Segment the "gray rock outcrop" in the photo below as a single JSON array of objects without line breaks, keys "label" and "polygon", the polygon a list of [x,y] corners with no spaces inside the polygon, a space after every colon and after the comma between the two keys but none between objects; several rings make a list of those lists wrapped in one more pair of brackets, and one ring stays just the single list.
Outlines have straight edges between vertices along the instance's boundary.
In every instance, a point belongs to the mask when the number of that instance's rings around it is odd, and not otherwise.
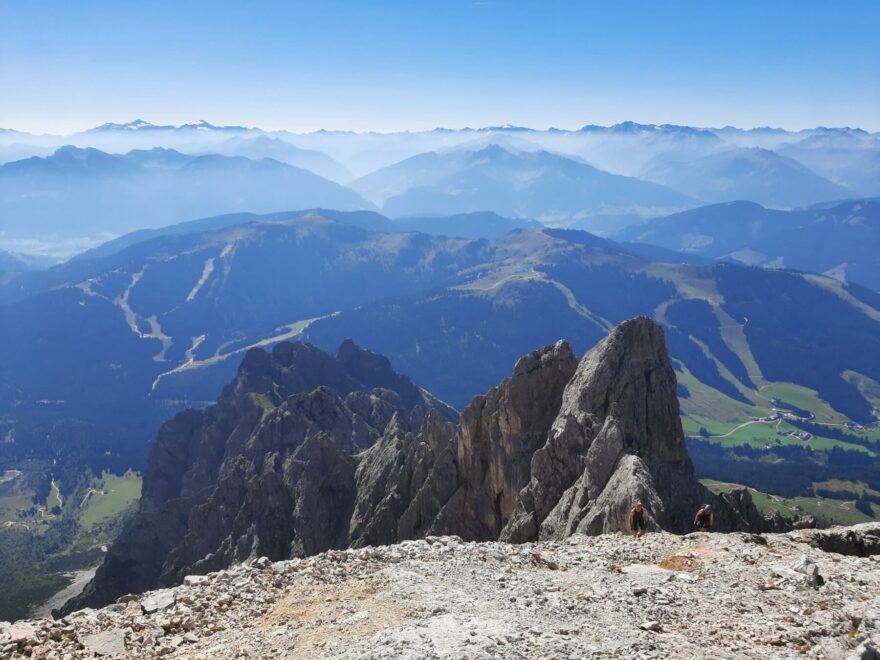
[{"label": "gray rock outcrop", "polygon": [[670,530],[687,531],[697,507],[712,498],[696,481],[685,446],[676,393],[676,379],[666,349],[662,327],[644,317],[623,322],[585,356],[564,391],[562,405],[544,444],[532,457],[530,481],[520,494],[519,503],[501,538],[516,541],[563,537],[578,532],[595,534],[622,528],[633,501],[642,500],[654,525]]},{"label": "gray rock outcrop", "polygon": [[104,604],[124,594],[179,583],[187,573],[205,573],[253,556],[265,555],[274,559],[306,555],[349,545],[349,523],[357,492],[355,454],[372,445],[386,433],[417,431],[427,416],[436,421],[457,419],[455,411],[420,390],[405,377],[395,373],[387,359],[345,342],[335,357],[304,343],[280,343],[269,353],[259,348],[248,352],[234,381],[227,386],[216,404],[202,411],[184,411],[163,426],[149,458],[139,510],[110,548],[101,567],[82,594],[65,605],[62,611]]},{"label": "gray rock outcrop", "polygon": [[388,360],[345,341],[334,357],[306,344],[279,344],[270,352],[249,351],[236,378],[208,410],[183,412],[164,426],[151,455],[139,511],[111,548],[85,593],[65,605],[63,611],[105,604],[124,594],[182,583],[184,576],[218,570],[248,558],[264,556],[272,560],[308,556],[331,549],[387,544],[434,535],[455,535],[466,540],[518,542],[559,539],[577,533],[593,535],[625,529],[627,513],[635,500],[644,502],[653,528],[686,533],[700,504],[713,502],[718,530],[764,531],[764,523],[747,494],[727,499],[714,496],[695,479],[680,423],[676,384],[661,326],[644,317],[623,322],[579,361],[564,340],[518,359],[510,377],[472,401],[458,419],[456,413],[392,370]]},{"label": "gray rock outcrop", "polygon": [[814,529],[797,531],[793,533],[793,539],[804,542],[828,552],[861,557],[866,557],[880,555],[880,523],[861,523],[848,527],[834,527],[822,530]]}]

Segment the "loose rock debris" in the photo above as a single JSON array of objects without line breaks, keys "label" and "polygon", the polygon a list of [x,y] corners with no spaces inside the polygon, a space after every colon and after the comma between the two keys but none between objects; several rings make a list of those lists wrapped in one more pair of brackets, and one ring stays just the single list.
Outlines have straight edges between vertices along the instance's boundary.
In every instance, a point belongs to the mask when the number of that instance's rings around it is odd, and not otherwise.
[{"label": "loose rock debris", "polygon": [[529,544],[466,543],[455,537],[436,537],[384,547],[328,552],[309,558],[273,563],[264,558],[205,576],[188,576],[180,586],[122,599],[100,610],[80,610],[58,621],[42,619],[0,625],[0,657],[69,660],[84,658],[176,658],[194,660],[242,658],[658,658],[873,658],[880,631],[880,558],[847,556],[823,551],[793,534],[767,534],[759,544],[745,534],[702,534],[683,537],[662,533],[636,540],[620,535],[574,536],[564,541]]}]

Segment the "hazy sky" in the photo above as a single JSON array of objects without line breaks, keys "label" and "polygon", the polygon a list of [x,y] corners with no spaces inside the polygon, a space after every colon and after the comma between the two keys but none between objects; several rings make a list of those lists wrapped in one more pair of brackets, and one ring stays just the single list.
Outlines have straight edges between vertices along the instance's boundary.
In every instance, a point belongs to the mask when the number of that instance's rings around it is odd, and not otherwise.
[{"label": "hazy sky", "polygon": [[608,124],[628,119],[643,122],[800,128],[818,125],[850,125],[880,131],[880,1],[809,1],[589,2],[411,1],[219,2],[0,0],[0,126],[43,132],[69,132],[109,121],[127,121],[137,117],[156,123],[180,123],[204,118],[212,122],[306,131],[321,128],[381,131],[502,124],[573,128],[589,123]]}]

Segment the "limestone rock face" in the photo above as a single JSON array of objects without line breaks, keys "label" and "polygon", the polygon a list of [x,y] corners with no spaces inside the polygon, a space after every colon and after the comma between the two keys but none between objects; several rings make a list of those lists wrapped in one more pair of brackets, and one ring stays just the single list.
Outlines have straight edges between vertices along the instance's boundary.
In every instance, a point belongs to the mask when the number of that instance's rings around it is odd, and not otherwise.
[{"label": "limestone rock face", "polygon": [[392,370],[389,360],[344,341],[335,357],[306,344],[281,343],[270,352],[249,351],[235,380],[224,391],[217,404],[203,411],[184,411],[164,426],[152,451],[139,511],[108,552],[92,583],[62,610],[101,605],[128,593],[181,583],[186,575],[209,573],[250,558],[289,559],[347,547],[375,546],[434,536],[456,536],[469,541],[513,541],[557,540],[578,533],[594,535],[625,529],[628,510],[637,499],[645,504],[653,528],[686,533],[700,504],[714,504],[717,530],[766,531],[767,523],[756,511],[747,492],[716,498],[695,479],[680,423],[675,379],[660,326],[644,317],[623,322],[579,361],[564,340],[518,359],[510,377],[472,401],[461,416]]},{"label": "limestone rock face", "polygon": [[433,489],[438,496],[449,496],[428,533],[455,534],[469,539],[482,540],[497,539],[516,507],[520,491],[530,480],[533,455],[544,443],[562,402],[562,395],[577,366],[577,362],[568,343],[561,341],[521,358],[516,364],[510,377],[484,395],[476,397],[464,411],[451,449],[453,468],[443,468],[429,480],[425,490]]},{"label": "limestone rock face", "polygon": [[235,380],[227,386],[216,404],[203,411],[184,411],[164,425],[151,452],[138,513],[113,544],[92,581],[81,595],[66,604],[62,612],[112,601],[123,594],[179,583],[187,573],[205,573],[257,555],[280,559],[348,546],[350,520],[357,494],[355,456],[389,432],[389,438],[417,430],[430,409],[435,425],[456,417],[454,410],[425,394],[403,376],[394,373],[388,360],[345,342],[336,357],[306,344],[280,343],[269,353],[258,348],[247,353]]},{"label": "limestone rock face", "polygon": [[455,428],[435,412],[430,411],[418,435],[409,431],[395,419],[378,442],[359,456],[359,463],[355,476],[357,496],[350,523],[349,534],[351,546],[382,545],[422,536],[439,511],[439,498],[445,499],[450,486],[445,490],[436,488],[432,491],[433,499],[420,495],[430,475],[445,475],[440,481],[451,485],[454,475],[454,465],[450,447]]},{"label": "limestone rock face", "polygon": [[662,327],[642,316],[619,324],[605,339],[585,355],[564,391],[561,406],[544,444],[532,457],[530,480],[519,495],[518,505],[500,538],[514,542],[564,537],[576,532],[594,534],[625,529],[627,513],[635,500],[643,501],[653,525],[674,531],[687,531],[700,504],[715,498],[694,479],[693,467],[686,450],[676,394],[676,379],[667,353]]}]

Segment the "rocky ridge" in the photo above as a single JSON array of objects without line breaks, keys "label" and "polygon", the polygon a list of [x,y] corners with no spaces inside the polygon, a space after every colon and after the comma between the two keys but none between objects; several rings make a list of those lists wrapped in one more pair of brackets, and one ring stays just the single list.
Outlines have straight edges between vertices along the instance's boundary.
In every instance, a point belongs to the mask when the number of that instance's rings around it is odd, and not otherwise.
[{"label": "rocky ridge", "polygon": [[139,512],[114,543],[90,586],[61,610],[64,615],[79,607],[104,605],[125,594],[179,583],[185,575],[211,572],[259,555],[274,560],[308,556],[327,550],[390,544],[423,537],[456,535],[468,541],[513,541],[560,540],[574,534],[599,534],[625,529],[627,512],[636,499],[646,503],[650,528],[685,533],[699,504],[713,502],[718,531],[770,529],[745,494],[717,498],[696,481],[680,422],[675,378],[660,325],[643,316],[621,323],[579,361],[563,340],[520,358],[508,379],[472,401],[454,425],[455,413],[392,369],[388,360],[345,341],[334,357],[306,344],[279,344],[271,352],[249,351],[235,380],[207,411],[184,411],[164,426],[151,453]]},{"label": "rocky ridge", "polygon": [[[122,598],[104,609],[83,609],[57,621],[42,619],[0,625],[0,657],[75,660],[83,658],[309,658],[813,658],[875,660],[880,632],[880,524],[869,524],[844,529],[797,531],[786,534],[650,534],[638,540],[619,534],[579,535],[534,543],[466,542],[455,536],[428,537],[391,546],[339,550],[273,563],[263,556],[210,574],[186,576],[180,586]],[[817,548],[829,541],[846,555]],[[867,547],[871,555],[857,556]]]},{"label": "rocky ridge", "polygon": [[346,341],[333,356],[305,343],[279,343],[270,353],[260,349],[248,351],[235,379],[225,388],[217,403],[204,410],[185,410],[163,426],[150,454],[138,512],[111,546],[95,577],[80,596],[65,604],[65,612],[87,605],[103,605],[123,594],[179,583],[187,572],[209,572],[252,556],[268,555],[274,558],[311,554],[347,543],[343,522],[354,496],[355,453],[371,445],[390,428],[418,428],[430,410],[432,419],[455,419],[456,412],[393,371],[388,360]]}]

